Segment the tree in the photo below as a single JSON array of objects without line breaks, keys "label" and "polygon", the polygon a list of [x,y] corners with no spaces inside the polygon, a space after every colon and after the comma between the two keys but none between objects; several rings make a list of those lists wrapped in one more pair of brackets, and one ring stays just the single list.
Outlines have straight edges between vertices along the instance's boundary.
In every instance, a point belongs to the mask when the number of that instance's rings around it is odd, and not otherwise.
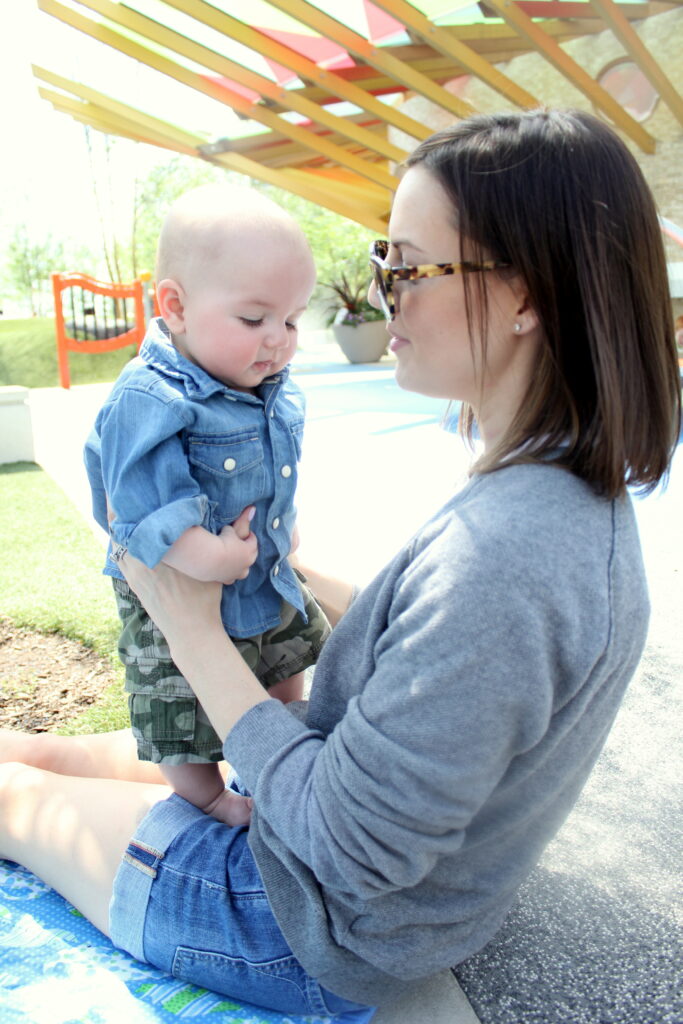
[{"label": "tree", "polygon": [[50,309],[52,304],[49,279],[52,271],[62,270],[65,262],[64,247],[49,234],[39,242],[31,240],[26,224],[21,224],[16,227],[7,249],[6,271],[19,297],[25,300],[29,306],[32,315],[43,315]]}]

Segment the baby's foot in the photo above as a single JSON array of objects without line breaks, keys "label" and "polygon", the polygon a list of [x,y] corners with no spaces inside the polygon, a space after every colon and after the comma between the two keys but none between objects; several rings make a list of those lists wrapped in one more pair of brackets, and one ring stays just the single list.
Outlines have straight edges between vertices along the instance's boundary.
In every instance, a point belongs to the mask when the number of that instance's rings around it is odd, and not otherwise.
[{"label": "baby's foot", "polygon": [[224,790],[217,798],[204,808],[205,812],[220,821],[232,827],[246,825],[250,822],[253,800],[229,790]]}]

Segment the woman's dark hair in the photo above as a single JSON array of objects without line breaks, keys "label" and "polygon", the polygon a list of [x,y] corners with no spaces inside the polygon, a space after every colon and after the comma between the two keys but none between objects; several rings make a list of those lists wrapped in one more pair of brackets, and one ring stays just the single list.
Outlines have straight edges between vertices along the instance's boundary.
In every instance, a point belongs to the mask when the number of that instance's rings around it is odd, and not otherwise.
[{"label": "woman's dark hair", "polygon": [[[610,498],[622,494],[628,484],[649,492],[667,474],[680,429],[681,393],[664,249],[654,201],[637,162],[614,132],[594,116],[580,111],[537,110],[521,113],[474,116],[421,142],[403,166],[422,166],[434,175],[451,199],[465,259],[507,261],[524,282],[543,332],[538,364],[522,405],[504,441],[476,465],[478,470],[491,470],[509,462],[543,459],[561,463]],[[463,275],[471,336],[486,344],[486,274]],[[463,409],[464,431],[472,437],[473,413]]]}]

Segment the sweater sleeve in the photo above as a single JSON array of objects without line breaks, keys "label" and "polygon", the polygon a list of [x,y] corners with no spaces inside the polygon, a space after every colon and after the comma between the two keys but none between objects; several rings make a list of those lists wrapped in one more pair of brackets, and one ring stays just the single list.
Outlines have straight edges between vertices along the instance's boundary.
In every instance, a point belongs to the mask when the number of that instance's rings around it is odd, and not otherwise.
[{"label": "sweater sleeve", "polygon": [[[573,598],[558,606],[547,600],[546,574],[553,571],[548,553],[536,550],[534,560],[517,537],[506,552],[487,534],[473,539],[462,522],[417,553],[396,580],[371,652],[372,671],[360,694],[350,699],[342,719],[327,737],[296,721],[272,701],[250,710],[236,725],[225,742],[225,754],[254,795],[257,816],[293,854],[309,867],[321,885],[363,898],[419,884],[442,855],[458,851],[473,818],[489,813],[488,798],[514,766],[515,758],[542,740],[548,730],[577,624],[572,625]],[[377,594],[365,592],[355,601],[329,643],[329,658],[361,645],[369,622],[382,606]],[[607,598],[603,590],[604,620],[594,625],[595,646],[583,652],[573,670],[576,681],[598,656],[607,636]],[[544,539],[528,537],[527,544],[543,547]]]},{"label": "sweater sleeve", "polygon": [[185,425],[180,412],[180,402],[165,401],[148,391],[129,388],[122,391],[115,402],[103,409],[99,426],[103,484],[115,517],[110,529],[113,539],[150,567],[155,566],[181,534],[190,527],[203,524],[209,503],[190,473],[180,433]]}]

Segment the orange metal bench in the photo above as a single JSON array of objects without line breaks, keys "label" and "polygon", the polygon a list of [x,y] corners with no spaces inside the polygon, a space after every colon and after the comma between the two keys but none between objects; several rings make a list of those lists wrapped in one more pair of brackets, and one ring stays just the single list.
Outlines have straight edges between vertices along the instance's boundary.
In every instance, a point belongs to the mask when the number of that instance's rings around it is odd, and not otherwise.
[{"label": "orange metal bench", "polygon": [[145,313],[144,292],[147,282],[138,279],[129,284],[100,282],[89,276],[77,273],[52,273],[52,281],[55,309],[56,338],[60,385],[64,388],[70,388],[68,352],[105,352],[128,346],[140,347],[145,333]]}]

